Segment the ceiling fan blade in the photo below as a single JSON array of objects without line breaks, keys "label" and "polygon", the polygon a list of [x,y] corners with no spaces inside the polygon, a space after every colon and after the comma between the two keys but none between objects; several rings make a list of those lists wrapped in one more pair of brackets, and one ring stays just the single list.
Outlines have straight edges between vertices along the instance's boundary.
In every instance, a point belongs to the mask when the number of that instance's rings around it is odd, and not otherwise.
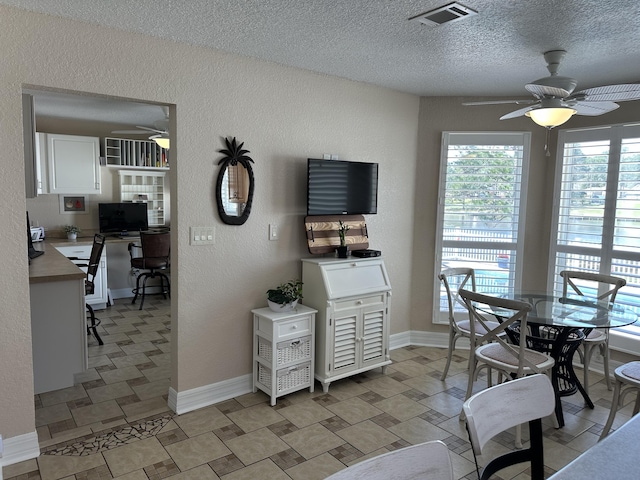
[{"label": "ceiling fan blade", "polygon": [[591,116],[596,116],[604,114],[619,108],[619,104],[612,102],[577,102],[570,106],[575,109],[578,115]]},{"label": "ceiling fan blade", "polygon": [[500,118],[500,120],[516,118],[524,115],[529,111],[533,109],[532,105],[527,107],[523,108],[504,115]]},{"label": "ceiling fan blade", "polygon": [[621,84],[615,85],[601,86],[587,89],[574,93],[569,99],[575,98],[580,101],[595,102],[605,102],[628,101],[640,99],[640,84]]},{"label": "ceiling fan blade", "polygon": [[141,135],[146,135],[150,132],[139,130],[117,130],[110,133],[115,134],[123,134],[132,135],[136,134]]},{"label": "ceiling fan blade", "polygon": [[567,97],[571,92],[563,88],[552,86],[533,83],[525,85],[525,89],[531,93],[535,96],[539,98],[550,96],[551,97],[562,98]]},{"label": "ceiling fan blade", "polygon": [[467,102],[463,102],[462,105],[465,106],[488,105],[509,104],[524,105],[528,105],[533,104],[537,102],[537,100],[529,99],[524,99],[522,100],[501,100],[489,101]]}]

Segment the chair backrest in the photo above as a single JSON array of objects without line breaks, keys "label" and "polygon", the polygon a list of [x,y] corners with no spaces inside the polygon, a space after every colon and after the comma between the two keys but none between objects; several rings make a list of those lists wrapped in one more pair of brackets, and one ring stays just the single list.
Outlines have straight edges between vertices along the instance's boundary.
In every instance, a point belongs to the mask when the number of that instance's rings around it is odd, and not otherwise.
[{"label": "chair backrest", "polygon": [[[532,308],[529,303],[481,294],[460,288],[459,293],[469,311],[471,338],[476,340],[471,342],[470,356],[475,355],[476,346],[486,343],[497,342],[505,349],[505,355],[511,355],[518,360],[518,367],[517,377],[521,376],[526,366],[536,372],[540,373],[540,369],[525,357],[526,347],[526,342],[519,342],[519,346],[506,343],[506,329],[518,323],[520,332],[527,332],[527,315]],[[491,311],[500,312],[500,324],[489,323],[488,319],[477,311],[476,304],[482,304],[488,306]],[[476,325],[481,325],[487,332],[481,336],[476,335]]]},{"label": "chair backrest", "polygon": [[325,480],[349,480],[353,479],[384,480],[394,479],[399,480],[419,479],[428,480],[453,480],[453,469],[448,448],[442,441],[436,440],[396,450],[359,462],[330,476]]},{"label": "chair backrest", "polygon": [[513,380],[488,388],[477,393],[464,402],[463,408],[466,418],[470,441],[475,455],[481,455],[484,447],[491,438],[500,433],[517,425],[529,422],[530,432],[530,448],[509,454],[509,457],[494,459],[486,465],[481,478],[488,478],[497,471],[507,466],[526,461],[530,461],[532,465],[532,479],[544,479],[543,445],[541,419],[553,413],[555,408],[555,397],[552,383],[546,375],[541,373]]},{"label": "chair backrest", "polygon": [[[466,308],[466,306],[463,301],[459,299],[459,290],[466,287],[470,279],[471,282],[470,289],[475,292],[476,288],[475,271],[471,268],[450,268],[442,271],[438,276],[438,278],[444,286],[447,294],[449,320],[452,325],[455,324],[455,318],[454,316],[456,304],[459,304]],[[458,285],[452,289],[452,284]]]},{"label": "chair backrest", "polygon": [[170,261],[170,232],[151,232],[142,231],[140,233],[143,263],[143,268],[168,268]]},{"label": "chair backrest", "polygon": [[[584,294],[574,280],[580,280],[590,282],[595,285],[598,300],[606,300],[610,303],[614,303],[618,290],[626,285],[626,280],[622,278],[608,275],[589,272],[564,270],[559,273],[563,280],[563,297],[567,297],[569,285],[576,294],[583,296]],[[577,282],[581,284],[582,288],[585,288],[583,282]],[[607,287],[609,290],[604,291]]]},{"label": "chair backrest", "polygon": [[100,261],[106,240],[105,236],[99,234],[95,234],[89,260],[87,266],[87,276],[85,282],[85,290],[86,294],[93,294],[95,290],[95,277],[98,271]]}]

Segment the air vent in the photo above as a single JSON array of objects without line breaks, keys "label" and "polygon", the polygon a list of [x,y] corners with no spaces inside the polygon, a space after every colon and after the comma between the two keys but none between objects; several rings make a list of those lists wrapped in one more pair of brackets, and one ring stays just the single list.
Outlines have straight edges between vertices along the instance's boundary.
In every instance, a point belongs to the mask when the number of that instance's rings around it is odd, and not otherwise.
[{"label": "air vent", "polygon": [[411,18],[408,20],[414,20],[426,25],[433,26],[438,26],[446,23],[450,23],[456,21],[476,15],[478,12],[460,4],[455,2],[449,4],[427,12]]}]

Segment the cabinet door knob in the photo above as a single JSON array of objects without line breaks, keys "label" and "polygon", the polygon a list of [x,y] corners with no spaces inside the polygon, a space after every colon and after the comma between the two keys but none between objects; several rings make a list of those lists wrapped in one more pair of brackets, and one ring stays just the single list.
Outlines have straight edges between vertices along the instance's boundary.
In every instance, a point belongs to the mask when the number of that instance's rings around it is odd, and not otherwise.
[{"label": "cabinet door knob", "polygon": [[293,324],[291,328],[293,329],[297,329],[297,325],[294,324],[294,326]]},{"label": "cabinet door knob", "polygon": [[361,300],[359,300],[355,303],[358,305],[362,305],[363,303],[363,301]]}]

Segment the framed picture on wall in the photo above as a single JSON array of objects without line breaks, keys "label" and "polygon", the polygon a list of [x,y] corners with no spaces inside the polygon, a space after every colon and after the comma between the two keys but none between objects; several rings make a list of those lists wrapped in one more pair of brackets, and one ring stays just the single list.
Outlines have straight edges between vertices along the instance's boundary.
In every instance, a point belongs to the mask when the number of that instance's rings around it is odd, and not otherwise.
[{"label": "framed picture on wall", "polygon": [[60,209],[60,214],[68,214],[72,213],[81,214],[88,214],[88,200],[86,196],[73,196],[59,195]]}]

